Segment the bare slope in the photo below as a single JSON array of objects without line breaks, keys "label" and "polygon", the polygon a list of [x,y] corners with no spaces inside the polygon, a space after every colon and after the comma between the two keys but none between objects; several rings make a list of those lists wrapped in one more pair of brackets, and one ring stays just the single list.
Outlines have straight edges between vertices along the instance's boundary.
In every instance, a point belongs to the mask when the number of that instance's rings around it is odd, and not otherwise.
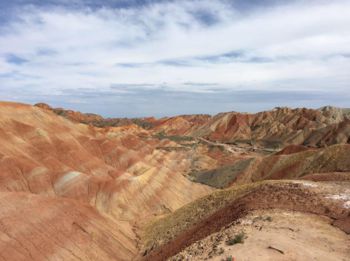
[{"label": "bare slope", "polygon": [[68,199],[36,195],[28,193],[18,192],[0,192],[0,260],[7,261],[11,260],[22,261],[33,260],[37,261],[56,260],[98,260],[102,261],[129,260],[134,256],[137,251],[132,227],[120,221],[110,219],[103,216],[90,206],[73,200]]}]

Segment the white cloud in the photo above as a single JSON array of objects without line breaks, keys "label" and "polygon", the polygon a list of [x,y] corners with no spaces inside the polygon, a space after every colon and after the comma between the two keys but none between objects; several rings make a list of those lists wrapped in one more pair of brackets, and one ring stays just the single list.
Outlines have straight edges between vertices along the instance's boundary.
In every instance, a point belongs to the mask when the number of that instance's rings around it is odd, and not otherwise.
[{"label": "white cloud", "polygon": [[[72,10],[60,7],[54,8],[25,7],[17,11],[18,19],[10,21],[4,25],[7,32],[0,34],[0,85],[7,98],[12,91],[28,86],[26,96],[30,95],[31,88],[36,87],[33,96],[38,92],[44,95],[60,94],[63,90],[80,88],[107,89],[114,83],[147,83],[158,84],[167,83],[167,88],[182,89],[197,91],[204,86],[199,85],[191,86],[181,84],[185,82],[217,82],[216,88],[238,89],[282,89],[294,85],[296,89],[321,90],[329,88],[340,93],[350,89],[347,85],[350,79],[350,1],[300,1],[292,4],[259,9],[246,13],[239,12],[223,1],[208,1],[177,1],[170,3],[159,3],[138,8],[120,9],[105,8],[93,10],[87,8]],[[5,62],[9,53],[27,59],[29,63],[19,64]],[[213,57],[233,51],[238,52],[242,57],[227,57],[213,61]],[[159,61],[179,60],[186,61],[190,66],[174,66]],[[117,66],[117,64],[130,64],[130,66]],[[205,17],[209,14],[213,20]],[[144,66],[131,66],[141,64]]]}]

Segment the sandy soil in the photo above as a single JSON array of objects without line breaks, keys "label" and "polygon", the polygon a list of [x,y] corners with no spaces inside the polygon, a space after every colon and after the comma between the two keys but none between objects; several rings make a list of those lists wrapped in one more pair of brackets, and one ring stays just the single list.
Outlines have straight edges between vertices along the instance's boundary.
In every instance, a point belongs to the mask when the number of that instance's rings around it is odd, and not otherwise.
[{"label": "sandy soil", "polygon": [[[226,260],[230,257],[237,261],[293,260],[324,260],[345,261],[350,260],[350,236],[330,224],[331,219],[321,216],[297,212],[293,212],[278,210],[273,210],[263,211],[259,210],[253,212],[220,231],[209,236],[202,240],[198,241],[168,260]],[[244,235],[243,243],[229,245],[228,240],[243,232]]]}]

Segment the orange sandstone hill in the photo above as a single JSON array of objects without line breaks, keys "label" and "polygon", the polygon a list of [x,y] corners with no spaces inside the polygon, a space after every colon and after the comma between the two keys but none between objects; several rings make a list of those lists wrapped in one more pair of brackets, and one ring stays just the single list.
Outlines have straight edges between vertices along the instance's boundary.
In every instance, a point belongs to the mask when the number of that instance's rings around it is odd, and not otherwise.
[{"label": "orange sandstone hill", "polygon": [[[95,114],[88,114],[62,109],[54,109],[45,104],[30,105],[6,102],[0,102],[0,260],[136,260],[140,259],[163,260],[179,253],[197,240],[201,240],[254,210],[285,206],[286,211],[305,209],[317,215],[327,215],[343,231],[348,231],[347,208],[342,209],[350,199],[349,183],[349,112],[329,106],[318,110],[281,108],[256,114],[222,113],[215,116],[205,115],[192,115],[158,119],[153,118],[131,119],[107,119]],[[262,180],[303,179],[301,186],[318,187],[312,191],[301,189],[295,190],[298,196],[294,198],[293,193],[296,181],[270,181],[264,185],[259,185]],[[287,189],[289,194],[278,204],[267,204],[270,195],[274,203],[281,197],[283,189]],[[306,183],[305,179],[338,183],[325,186],[321,183]],[[322,199],[323,205],[312,212],[314,202]],[[313,197],[310,204],[303,196],[311,193]],[[339,190],[339,194],[330,194],[333,187]],[[261,200],[255,204],[253,199],[262,194]],[[232,187],[227,192],[221,191],[222,187]],[[199,256],[189,259],[202,260]]]}]

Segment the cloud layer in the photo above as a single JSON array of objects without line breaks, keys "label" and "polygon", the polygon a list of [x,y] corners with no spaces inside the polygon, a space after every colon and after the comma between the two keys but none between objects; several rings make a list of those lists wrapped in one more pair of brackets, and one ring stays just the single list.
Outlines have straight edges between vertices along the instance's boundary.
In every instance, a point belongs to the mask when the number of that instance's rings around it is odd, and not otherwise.
[{"label": "cloud layer", "polygon": [[7,7],[7,16],[0,24],[0,99],[30,102],[46,101],[58,106],[63,106],[115,116],[171,115],[181,113],[211,113],[230,110],[254,111],[282,105],[315,107],[328,104],[349,107],[350,53],[350,1],[285,1],[289,4],[278,4],[274,1],[251,1],[249,6],[246,1],[115,1],[109,0],[97,6],[90,1],[52,1],[40,6],[36,1],[26,1],[20,5],[18,1],[2,7]]}]

